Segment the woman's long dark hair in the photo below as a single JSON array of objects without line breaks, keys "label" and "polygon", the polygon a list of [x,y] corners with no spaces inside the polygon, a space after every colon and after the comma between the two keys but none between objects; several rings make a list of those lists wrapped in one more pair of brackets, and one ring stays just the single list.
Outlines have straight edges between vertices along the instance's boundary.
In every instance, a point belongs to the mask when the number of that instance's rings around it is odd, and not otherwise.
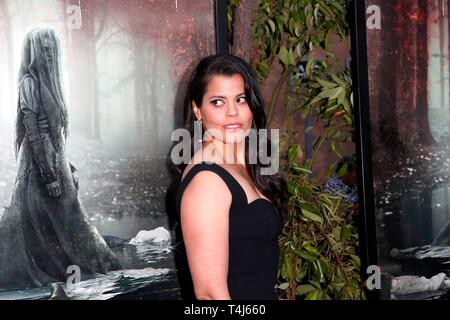
[{"label": "woman's long dark hair", "polygon": [[[194,114],[192,108],[192,102],[195,102],[197,106],[201,107],[206,90],[211,77],[217,75],[232,76],[236,74],[240,74],[244,81],[246,99],[253,116],[252,129],[255,129],[257,133],[257,144],[259,147],[261,138],[259,134],[259,129],[266,129],[266,118],[262,96],[255,73],[245,61],[238,57],[231,55],[212,55],[201,60],[193,72],[190,77],[184,102],[184,128],[190,132],[192,139],[194,136],[194,124],[197,119]],[[253,182],[263,195],[270,199],[281,214],[285,216],[287,208],[287,189],[285,181],[278,175],[261,175],[261,169],[265,166],[260,163],[258,156],[256,164],[249,164],[249,152],[256,152],[253,150],[249,150],[248,137],[246,139],[245,158],[247,165],[247,171]],[[267,149],[270,153],[271,147],[271,143],[269,139],[263,142],[267,144]],[[183,171],[187,164],[181,164],[178,168]],[[192,146],[191,155],[194,151],[194,144],[192,140],[191,146]]]}]

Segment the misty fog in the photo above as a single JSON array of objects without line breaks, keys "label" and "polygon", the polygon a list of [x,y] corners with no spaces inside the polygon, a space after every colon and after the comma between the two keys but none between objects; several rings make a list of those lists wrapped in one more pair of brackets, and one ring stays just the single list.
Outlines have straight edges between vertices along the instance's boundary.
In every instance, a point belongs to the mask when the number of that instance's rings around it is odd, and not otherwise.
[{"label": "misty fog", "polygon": [[49,27],[55,30],[60,40],[64,93],[69,112],[69,137],[67,143],[69,159],[77,167],[80,180],[80,195],[91,219],[101,232],[129,238],[138,230],[167,224],[165,197],[171,180],[167,167],[167,158],[171,144],[170,137],[172,130],[181,125],[181,100],[185,76],[195,62],[202,57],[215,52],[215,41],[213,1],[113,0],[0,0],[0,207],[8,205],[16,172],[16,165],[13,151],[14,125],[17,109],[17,80],[23,41],[27,33],[38,27]]}]

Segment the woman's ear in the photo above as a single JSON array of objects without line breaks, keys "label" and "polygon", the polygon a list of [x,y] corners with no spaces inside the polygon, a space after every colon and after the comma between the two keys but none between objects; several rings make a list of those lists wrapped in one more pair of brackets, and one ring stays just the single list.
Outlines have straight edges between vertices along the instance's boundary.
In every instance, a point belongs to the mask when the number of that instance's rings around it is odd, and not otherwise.
[{"label": "woman's ear", "polygon": [[194,101],[192,101],[192,110],[197,120],[201,120],[201,114],[200,110]]}]

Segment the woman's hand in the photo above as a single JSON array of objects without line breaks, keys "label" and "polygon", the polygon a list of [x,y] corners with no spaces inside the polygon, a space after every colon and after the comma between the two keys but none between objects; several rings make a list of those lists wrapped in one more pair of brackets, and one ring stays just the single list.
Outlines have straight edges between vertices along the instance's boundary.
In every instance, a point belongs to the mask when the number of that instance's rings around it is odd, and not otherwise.
[{"label": "woman's hand", "polygon": [[57,181],[55,181],[51,183],[46,185],[47,190],[48,194],[52,197],[58,197],[62,194],[59,182]]}]

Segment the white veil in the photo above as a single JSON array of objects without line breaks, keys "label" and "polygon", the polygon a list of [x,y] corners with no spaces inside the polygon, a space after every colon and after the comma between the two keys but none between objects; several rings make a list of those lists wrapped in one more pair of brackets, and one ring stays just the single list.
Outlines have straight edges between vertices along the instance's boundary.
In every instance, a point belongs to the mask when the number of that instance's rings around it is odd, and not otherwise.
[{"label": "white veil", "polygon": [[[62,80],[61,72],[60,45],[59,40],[54,30],[47,28],[37,28],[28,33],[24,41],[22,53],[22,59],[19,73],[18,82],[19,88],[25,78],[32,77],[39,85],[41,108],[45,113],[49,121],[52,136],[57,146],[61,141],[61,130],[67,137],[68,129],[68,118],[66,105],[61,84]],[[20,106],[18,106],[18,116],[16,126],[16,151],[19,148],[24,136],[24,129],[21,123],[22,122],[20,110]]]}]

